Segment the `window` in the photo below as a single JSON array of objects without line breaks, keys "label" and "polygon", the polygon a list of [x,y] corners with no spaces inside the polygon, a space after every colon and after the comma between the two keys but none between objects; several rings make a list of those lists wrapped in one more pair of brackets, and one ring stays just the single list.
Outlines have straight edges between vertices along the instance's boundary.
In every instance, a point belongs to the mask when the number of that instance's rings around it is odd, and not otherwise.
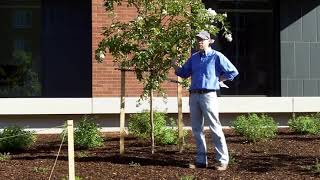
[{"label": "window", "polygon": [[0,31],[0,97],[92,97],[92,44],[91,39],[92,35],[91,28],[91,0],[65,0],[61,1],[53,0],[0,0],[0,22],[1,26]]},{"label": "window", "polygon": [[240,73],[238,77],[232,82],[225,82],[232,88],[226,89],[224,87],[221,91],[221,95],[268,96],[280,96],[280,80],[279,49],[279,45],[280,41],[279,36],[278,24],[275,13],[277,13],[276,6],[272,0],[227,0],[209,1],[204,1],[208,9],[210,7],[218,12],[222,13],[226,12],[231,26],[231,31],[233,35],[233,40],[231,43],[226,41],[226,39],[220,35],[216,38],[216,42],[213,47],[227,56],[238,69]]},{"label": "window", "polygon": [[34,97],[41,96],[41,76],[40,45],[41,19],[40,12],[40,0],[26,1],[15,1],[5,0],[0,2],[0,24],[1,22],[0,36],[0,97]]},{"label": "window", "polygon": [[32,10],[26,10],[16,9],[18,10],[14,10],[13,21],[14,28],[31,28],[32,26]]}]

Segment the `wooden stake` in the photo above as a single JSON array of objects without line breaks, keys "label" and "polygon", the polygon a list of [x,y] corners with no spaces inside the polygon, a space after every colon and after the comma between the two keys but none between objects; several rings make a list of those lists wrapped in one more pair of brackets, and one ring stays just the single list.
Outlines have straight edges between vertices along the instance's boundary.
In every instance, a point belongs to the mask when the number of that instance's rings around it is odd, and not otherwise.
[{"label": "wooden stake", "polygon": [[[181,153],[183,150],[184,139],[183,130],[183,121],[182,104],[182,85],[178,83],[177,84],[177,93],[178,109],[178,131],[179,147],[179,152]],[[182,80],[179,76],[178,78],[178,82],[181,82]]]},{"label": "wooden stake", "polygon": [[121,70],[121,92],[120,109],[120,155],[123,155],[124,153],[124,143],[125,129],[124,130],[125,123],[125,71]]},{"label": "wooden stake", "polygon": [[153,90],[150,90],[150,116],[151,132],[151,142],[152,140],[151,151],[153,155],[154,153],[155,144],[154,139],[154,124],[153,109]]},{"label": "wooden stake", "polygon": [[74,133],[73,128],[74,128],[73,124],[73,120],[67,120],[67,124],[68,138],[68,156],[69,174],[69,180],[75,180],[75,170],[74,153]]}]

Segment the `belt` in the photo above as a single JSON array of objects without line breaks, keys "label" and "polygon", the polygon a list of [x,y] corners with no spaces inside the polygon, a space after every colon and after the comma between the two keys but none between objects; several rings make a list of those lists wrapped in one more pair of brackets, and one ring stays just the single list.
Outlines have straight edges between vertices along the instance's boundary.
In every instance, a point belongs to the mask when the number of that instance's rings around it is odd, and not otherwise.
[{"label": "belt", "polygon": [[201,89],[199,90],[190,90],[190,94],[191,93],[203,94],[211,92],[215,92],[217,90],[209,89]]}]

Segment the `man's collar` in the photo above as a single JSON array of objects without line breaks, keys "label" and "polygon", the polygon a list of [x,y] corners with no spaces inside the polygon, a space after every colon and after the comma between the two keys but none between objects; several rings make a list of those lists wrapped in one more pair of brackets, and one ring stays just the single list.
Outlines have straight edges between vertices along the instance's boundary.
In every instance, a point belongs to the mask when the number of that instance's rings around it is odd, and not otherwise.
[{"label": "man's collar", "polygon": [[202,55],[203,55],[207,56],[210,55],[214,53],[214,51],[210,46],[205,52],[205,50],[198,52]]}]

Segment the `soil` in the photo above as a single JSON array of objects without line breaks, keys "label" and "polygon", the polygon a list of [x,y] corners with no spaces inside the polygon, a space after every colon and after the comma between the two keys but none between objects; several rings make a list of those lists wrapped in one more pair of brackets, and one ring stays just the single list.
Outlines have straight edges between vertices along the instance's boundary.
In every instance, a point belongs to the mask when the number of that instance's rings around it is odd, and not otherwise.
[{"label": "soil", "polygon": [[[227,142],[231,156],[231,162],[227,170],[221,172],[214,169],[214,152],[213,147],[209,141],[210,135],[206,134],[209,153],[209,168],[205,169],[189,169],[188,164],[194,160],[195,150],[195,146],[194,141],[191,135],[186,138],[186,144],[184,152],[180,154],[176,145],[156,146],[154,154],[151,154],[150,142],[146,141],[138,140],[131,136],[125,137],[125,155],[119,156],[119,135],[114,133],[108,133],[104,134],[104,147],[88,150],[76,150],[76,157],[75,162],[76,176],[82,179],[104,180],[115,179],[175,179],[179,180],[204,179],[273,179],[271,180],[280,179],[320,179],[320,137],[315,135],[297,135],[291,132],[287,129],[281,129],[275,139],[265,142],[251,143],[247,142],[244,138],[236,134],[231,130],[225,130]],[[35,145],[28,149],[23,151],[10,154],[10,159],[0,161],[0,179],[33,180],[48,179],[55,161],[61,140],[59,139],[59,135],[39,135]],[[66,179],[68,172],[67,144],[62,147],[56,166],[53,171],[52,178],[57,180]],[[318,157],[319,163],[315,163]],[[318,170],[314,167],[318,164]]]}]

